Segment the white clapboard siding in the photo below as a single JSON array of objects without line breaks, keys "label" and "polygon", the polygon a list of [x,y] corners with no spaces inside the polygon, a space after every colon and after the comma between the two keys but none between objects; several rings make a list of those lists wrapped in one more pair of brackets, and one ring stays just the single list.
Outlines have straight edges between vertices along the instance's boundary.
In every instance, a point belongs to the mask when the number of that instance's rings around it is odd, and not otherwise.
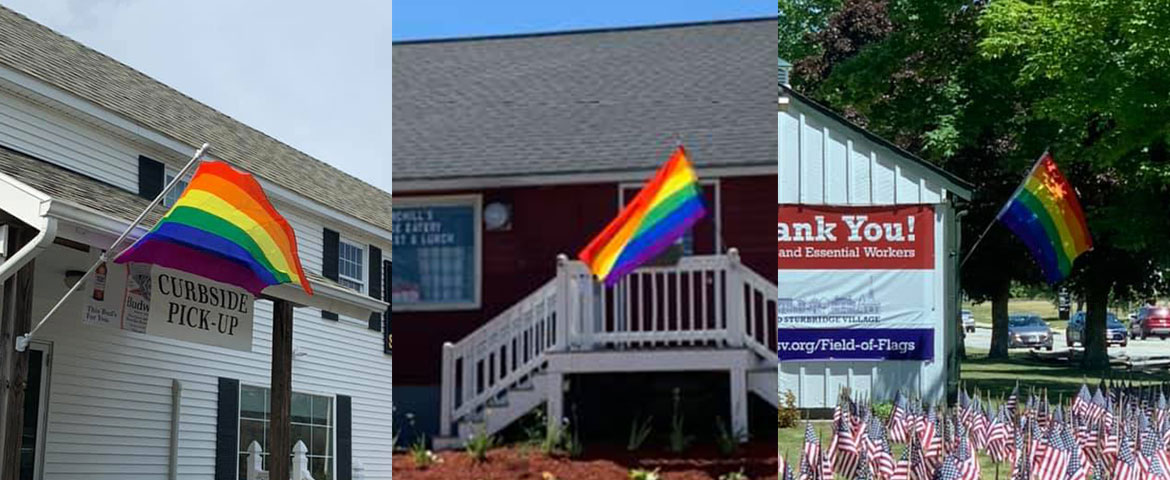
[{"label": "white clapboard siding", "polygon": [[817,108],[801,96],[790,93],[788,102],[778,111],[778,204],[866,206],[930,204],[935,207],[935,252],[934,306],[931,314],[935,327],[934,361],[887,361],[781,362],[779,366],[779,387],[781,392],[789,390],[796,394],[799,408],[832,408],[842,387],[848,387],[855,396],[881,401],[891,399],[897,390],[933,401],[941,400],[946,391],[947,319],[957,319],[957,285],[954,281],[955,263],[953,254],[958,241],[954,209],[951,203],[955,196],[970,195],[966,188],[899,151],[874,139],[856,127]]},{"label": "white clapboard siding", "polygon": [[[259,301],[256,306],[253,351],[243,352],[121,331],[114,328],[83,325],[80,320],[84,295],[80,295],[65,306],[37,336],[37,340],[53,343],[44,473],[46,480],[166,479],[169,448],[172,378],[183,383],[179,465],[179,479],[212,479],[215,460],[218,377],[230,377],[250,385],[268,386],[271,348],[271,303]],[[294,348],[308,355],[293,360],[293,390],[328,395],[352,396],[353,458],[363,463],[368,479],[391,479],[391,426],[392,360],[384,354],[381,335],[366,328],[365,322],[324,320],[316,309],[297,309],[294,321]],[[37,313],[44,312],[65,288],[60,272],[85,263],[87,255],[56,245],[37,263],[34,308]]]},{"label": "white clapboard siding", "polygon": [[864,135],[800,101],[795,101],[778,114],[778,150],[779,166],[778,201],[783,204],[846,205],[936,204],[947,200],[947,186],[933,172],[887,147],[872,141]]}]

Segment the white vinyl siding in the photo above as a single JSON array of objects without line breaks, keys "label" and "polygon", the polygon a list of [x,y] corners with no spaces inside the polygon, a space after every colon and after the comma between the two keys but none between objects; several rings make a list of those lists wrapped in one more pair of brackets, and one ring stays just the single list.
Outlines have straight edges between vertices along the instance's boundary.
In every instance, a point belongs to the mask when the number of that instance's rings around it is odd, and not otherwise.
[{"label": "white vinyl siding", "polygon": [[[238,379],[242,385],[268,386],[271,360],[272,309],[269,301],[256,301],[253,352],[237,351],[81,324],[81,307],[86,295],[77,295],[38,332],[37,339],[54,344],[45,458],[45,480],[166,480],[171,408],[171,380],[178,379],[183,385],[178,460],[180,480],[212,479],[215,459],[218,377]],[[368,329],[365,319],[337,322],[322,319],[317,309],[299,308],[294,311],[294,348],[304,355],[293,359],[294,391],[352,396],[353,459],[364,464],[367,480],[391,479],[391,441],[392,359],[384,353],[381,334]],[[65,289],[59,273],[67,267],[87,266],[88,255],[56,244],[38,258],[35,277],[34,318],[44,313]]]}]

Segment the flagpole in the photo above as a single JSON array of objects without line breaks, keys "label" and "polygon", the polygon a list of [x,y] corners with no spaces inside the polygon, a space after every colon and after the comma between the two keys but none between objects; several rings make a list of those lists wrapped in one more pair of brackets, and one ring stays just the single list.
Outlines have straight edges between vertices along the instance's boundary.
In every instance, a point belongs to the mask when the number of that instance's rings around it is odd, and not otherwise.
[{"label": "flagpole", "polygon": [[110,252],[114,251],[133,231],[153,208],[158,205],[167,194],[205,154],[210,147],[209,143],[204,143],[195,153],[187,163],[157,195],[150,203],[137,217],[116,239],[83,274],[43,317],[29,332],[16,338],[15,348],[17,352],[23,352],[27,349],[32,337],[64,303],[86,280],[97,268],[101,264],[108,260]]},{"label": "flagpole", "polygon": [[1036,160],[1023,179],[995,216],[978,237],[970,249],[964,257],[960,264],[960,270],[969,259],[986,235],[1004,213],[1005,213],[1011,202],[1020,192],[1025,187],[1027,180],[1038,167],[1045,157],[1049,155],[1050,152],[1047,148],[1042,155]]}]

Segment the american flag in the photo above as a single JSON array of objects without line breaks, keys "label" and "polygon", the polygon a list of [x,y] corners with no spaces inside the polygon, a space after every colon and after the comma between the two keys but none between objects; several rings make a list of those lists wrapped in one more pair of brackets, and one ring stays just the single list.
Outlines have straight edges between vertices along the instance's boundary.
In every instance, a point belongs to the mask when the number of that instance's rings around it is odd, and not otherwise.
[{"label": "american flag", "polygon": [[873,471],[881,478],[885,478],[893,474],[894,467],[894,463],[889,446],[885,439],[884,430],[876,416],[870,416],[870,421],[865,442],[866,455],[869,459]]},{"label": "american flag", "polygon": [[806,429],[804,443],[802,450],[802,457],[800,463],[800,473],[799,480],[821,480],[819,460],[820,462],[820,443],[816,436],[812,424],[806,421]]},{"label": "american flag", "polygon": [[1112,470],[1112,480],[1140,480],[1140,472],[1132,450],[1133,444],[1127,434],[1123,433],[1120,436],[1120,442],[1118,450],[1117,459]]},{"label": "american flag", "polygon": [[[1168,459],[1166,450],[1160,441],[1160,436],[1149,428],[1143,428],[1141,440],[1140,456],[1138,460],[1144,478],[1155,480],[1167,480],[1167,470],[1170,459]],[[1149,427],[1147,421],[1145,427]]]},{"label": "american flag", "polygon": [[1008,397],[1005,403],[1012,416],[1015,416],[1019,413],[1018,410],[1019,386],[1018,381],[1013,389],[1011,393]]},{"label": "american flag", "polygon": [[909,413],[906,398],[901,395],[901,392],[897,392],[893,404],[893,409],[890,420],[890,440],[895,442],[904,443],[908,440],[907,435],[907,421]]},{"label": "american flag", "polygon": [[996,463],[1007,461],[1009,453],[1008,435],[1007,422],[1011,421],[1007,416],[1007,412],[1006,408],[1001,406],[1000,411],[993,419],[989,429],[987,444],[987,450],[989,454]]},{"label": "american flag", "polygon": [[956,432],[958,439],[956,455],[959,465],[960,473],[959,477],[963,480],[979,480],[980,476],[980,466],[976,454],[969,441],[969,437],[965,427],[959,425]]},{"label": "american flag", "polygon": [[859,451],[855,442],[852,430],[848,424],[852,423],[845,419],[837,424],[830,449],[834,451],[833,468],[837,474],[850,478],[854,476],[858,467],[859,459]]},{"label": "american flag", "polygon": [[907,447],[903,452],[900,459],[896,462],[893,473],[889,476],[889,480],[910,480],[910,455],[911,449]]},{"label": "american flag", "polygon": [[1061,434],[1062,424],[1054,424],[1050,430],[1046,440],[1047,446],[1034,463],[1034,475],[1037,480],[1064,480],[1068,467],[1071,454],[1063,445]]},{"label": "american flag", "polygon": [[930,464],[924,456],[921,443],[915,438],[907,449],[910,455],[911,476],[911,480],[930,480],[932,470]]},{"label": "american flag", "polygon": [[962,479],[957,459],[952,455],[948,455],[944,460],[941,466],[934,476],[934,480],[960,480]]}]

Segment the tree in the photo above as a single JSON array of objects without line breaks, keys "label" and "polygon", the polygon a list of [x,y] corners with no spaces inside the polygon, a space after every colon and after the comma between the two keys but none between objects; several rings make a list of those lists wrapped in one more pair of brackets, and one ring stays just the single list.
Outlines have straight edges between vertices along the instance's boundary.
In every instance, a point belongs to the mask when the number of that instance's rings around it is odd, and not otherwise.
[{"label": "tree", "polygon": [[1029,88],[1037,93],[1029,116],[1058,125],[1049,141],[1071,182],[1077,186],[1094,241],[1094,250],[1077,262],[1070,283],[1082,292],[1087,306],[1085,367],[1109,368],[1104,335],[1106,312],[1110,299],[1146,293],[1158,286],[1158,274],[1170,261],[1170,251],[1163,244],[1170,227],[1170,158],[1167,147],[1170,125],[1170,48],[1165,41],[1165,32],[1170,30],[1170,4],[1162,0],[1066,0],[1059,2],[1030,2],[1019,0],[1002,0],[991,3],[979,20],[984,36],[979,45],[983,58],[1020,64],[1012,83],[1018,88]]},{"label": "tree", "polygon": [[[1020,62],[994,60],[979,55],[981,4],[977,2],[924,0],[847,0],[827,20],[824,27],[805,36],[820,46],[807,58],[796,58],[795,85],[817,99],[900,146],[975,183],[977,195],[968,205],[963,234],[965,251],[969,250],[1043,149],[1045,138],[1051,135],[1052,123],[1027,116],[1030,99],[1036,93],[1013,83]],[[962,286],[969,299],[993,302],[992,357],[1007,357],[1007,305],[1011,281],[1038,282],[1038,275],[1023,246],[1004,228],[993,228],[962,270]]]}]

